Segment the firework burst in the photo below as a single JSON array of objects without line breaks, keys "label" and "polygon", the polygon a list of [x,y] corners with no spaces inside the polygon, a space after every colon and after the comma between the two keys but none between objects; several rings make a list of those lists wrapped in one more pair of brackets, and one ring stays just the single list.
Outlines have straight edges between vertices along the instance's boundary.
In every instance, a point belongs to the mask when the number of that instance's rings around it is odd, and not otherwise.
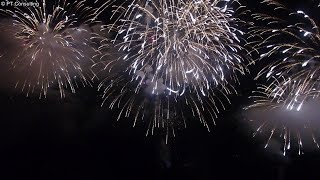
[{"label": "firework burst", "polygon": [[[271,139],[275,134],[279,134],[283,138],[284,142],[283,152],[285,156],[287,150],[291,148],[291,140],[294,136],[298,143],[299,153],[302,154],[303,140],[302,135],[309,134],[317,148],[320,148],[314,134],[314,126],[320,125],[315,122],[316,117],[308,117],[309,114],[316,114],[315,107],[319,107],[319,93],[320,89],[319,84],[320,37],[318,21],[300,10],[295,11],[288,9],[285,5],[273,0],[265,0],[261,2],[271,8],[279,14],[284,15],[280,17],[262,13],[252,15],[257,20],[257,24],[263,24],[263,26],[255,26],[250,33],[254,39],[258,37],[255,48],[260,54],[260,60],[266,60],[262,62],[267,64],[257,75],[256,80],[263,81],[265,85],[260,85],[252,97],[254,100],[253,104],[246,108],[249,112],[249,117],[253,117],[254,121],[261,122],[258,126],[257,131],[270,130],[270,135],[266,145],[267,147]],[[251,114],[255,114],[259,111],[261,113],[259,117]],[[289,17],[288,19],[282,19],[281,17]]]},{"label": "firework burst", "polygon": [[233,17],[234,12],[230,6],[231,2],[220,0],[205,0],[195,1],[191,0],[181,1],[168,0],[154,1],[127,1],[129,7],[117,6],[113,16],[117,17],[116,22],[108,27],[111,30],[115,30],[117,34],[113,41],[116,45],[125,54],[117,60],[129,62],[127,72],[133,76],[138,76],[144,78],[146,66],[150,66],[153,70],[153,77],[152,82],[162,79],[167,90],[177,94],[183,94],[188,86],[191,86],[202,93],[207,89],[216,86],[230,84],[229,81],[237,81],[236,72],[245,73],[244,60],[240,54],[246,51],[240,44],[242,32],[238,28],[240,20]]},{"label": "firework burst", "polygon": [[12,38],[15,43],[12,51],[8,50],[4,54],[5,58],[11,65],[11,70],[17,78],[16,87],[20,87],[28,95],[34,92],[39,92],[40,98],[47,95],[47,92],[50,87],[58,86],[62,98],[65,95],[64,89],[69,89],[74,93],[77,87],[91,85],[90,77],[92,76],[89,68],[93,62],[92,56],[95,54],[95,48],[92,41],[94,37],[90,27],[99,22],[95,19],[106,7],[109,1],[105,3],[99,8],[88,7],[84,1],[75,1],[69,2],[66,0],[55,1],[52,9],[46,0],[40,0],[32,6],[14,6],[10,8],[0,10],[9,20],[1,23],[0,28],[4,35]]},{"label": "firework burst", "polygon": [[[100,89],[104,89],[104,102],[108,102],[110,108],[119,108],[120,112],[118,118],[134,116],[134,126],[138,119],[148,119],[148,133],[152,135],[155,128],[165,129],[166,134],[175,134],[175,127],[186,127],[186,109],[190,110],[190,115],[198,119],[209,129],[205,116],[209,117],[213,125],[221,107],[225,108],[223,103],[229,102],[228,95],[237,93],[233,84],[238,82],[237,73],[244,74],[246,70],[244,63],[245,59],[241,56],[242,52],[246,55],[247,51],[240,45],[242,41],[241,37],[243,33],[238,28],[242,22],[233,17],[234,12],[230,6],[231,2],[219,0],[210,1],[206,0],[195,1],[191,0],[179,1],[170,0],[150,1],[141,1],[134,0],[126,2],[119,6],[114,6],[113,17],[116,17],[115,23],[106,26],[107,31],[115,32],[115,37],[110,39],[109,44],[105,41],[106,45],[100,47],[101,52],[109,48],[108,52],[117,51],[117,56],[113,53],[105,53],[100,59],[105,59],[95,65],[103,64],[102,70],[108,71],[109,76],[100,85]],[[115,50],[110,50],[111,43]],[[107,58],[111,56],[113,60]]]}]

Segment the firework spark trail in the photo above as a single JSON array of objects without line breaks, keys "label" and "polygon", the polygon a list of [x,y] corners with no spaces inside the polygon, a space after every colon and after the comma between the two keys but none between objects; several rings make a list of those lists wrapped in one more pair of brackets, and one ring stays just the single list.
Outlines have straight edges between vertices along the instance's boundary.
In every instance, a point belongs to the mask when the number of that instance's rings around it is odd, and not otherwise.
[{"label": "firework spark trail", "polygon": [[[253,121],[259,120],[260,124],[256,131],[270,130],[270,134],[266,146],[267,147],[272,137],[280,132],[280,136],[284,141],[284,146],[283,150],[284,156],[291,147],[292,138],[298,141],[299,154],[302,154],[303,141],[302,136],[304,131],[308,130],[315,145],[319,148],[319,146],[313,131],[315,129],[311,120],[306,117],[300,117],[303,113],[305,116],[307,112],[303,112],[303,108],[308,109],[314,101],[319,101],[319,94],[320,88],[319,84],[320,52],[320,36],[318,22],[301,10],[294,11],[289,9],[284,5],[274,0],[265,0],[261,2],[282,14],[286,14],[291,18],[287,19],[280,17],[262,13],[253,14],[253,16],[262,26],[255,26],[250,33],[253,39],[259,37],[255,44],[255,48],[260,54],[260,60],[269,61],[265,67],[258,73],[256,80],[260,80],[264,81],[266,85],[261,85],[251,98],[255,101],[245,109],[254,112],[264,110],[261,114],[267,112],[266,116],[268,119],[256,117]],[[285,116],[281,118],[273,117],[273,113]],[[298,122],[294,122],[293,119],[298,119]],[[263,119],[262,123],[259,119]],[[316,107],[320,106],[317,103]],[[314,115],[314,112],[309,113]]]},{"label": "firework spark trail", "polygon": [[[228,95],[237,93],[233,84],[238,82],[237,73],[244,74],[246,70],[242,53],[247,54],[246,50],[240,45],[242,41],[242,32],[237,28],[243,22],[233,17],[234,11],[229,6],[233,2],[218,0],[205,0],[195,1],[191,0],[177,1],[172,0],[146,1],[130,0],[119,6],[114,5],[113,18],[116,18],[115,23],[106,26],[106,31],[115,32],[115,38],[105,39],[105,45],[100,46],[100,51],[112,52],[102,54],[101,61],[94,66],[104,65],[96,74],[110,74],[101,83],[99,89],[104,89],[103,104],[108,104],[111,109],[116,108],[120,109],[118,120],[122,117],[134,117],[134,127],[138,120],[147,121],[148,127],[147,134],[153,134],[155,129],[166,130],[167,140],[169,135],[175,135],[175,127],[186,127],[186,116],[190,113],[199,120],[209,130],[209,123],[214,124],[220,107],[224,109],[225,103],[230,103]],[[209,117],[210,122],[206,121],[205,117]],[[190,112],[185,112],[187,108]],[[244,8],[240,5],[239,9]]]},{"label": "firework spark trail", "polygon": [[236,72],[245,73],[244,59],[240,54],[247,51],[240,44],[242,32],[237,27],[240,20],[233,17],[234,11],[229,6],[231,2],[219,0],[210,1],[206,0],[195,1],[191,0],[180,1],[166,0],[162,0],[157,2],[149,1],[140,1],[135,0],[126,2],[130,5],[127,9],[121,6],[117,6],[114,14],[117,18],[116,22],[108,27],[113,31],[117,32],[116,38],[113,41],[116,45],[125,54],[118,60],[129,62],[128,73],[143,79],[145,75],[144,71],[147,66],[151,66],[153,70],[153,79],[150,80],[154,82],[158,79],[162,79],[167,89],[172,93],[183,94],[188,86],[191,86],[204,94],[204,90],[216,86],[229,84],[229,81],[237,81]]},{"label": "firework spark trail", "polygon": [[94,63],[92,57],[95,53],[95,48],[92,41],[94,35],[89,28],[99,22],[97,17],[108,5],[112,1],[107,1],[99,8],[94,8],[86,6],[84,1],[75,1],[61,0],[55,1],[53,7],[49,7],[46,0],[38,0],[39,6],[15,6],[11,8],[4,9],[0,9],[0,12],[10,19],[8,23],[2,23],[0,26],[1,31],[16,41],[14,52],[7,57],[12,65],[12,71],[18,75],[16,87],[21,87],[22,91],[27,93],[27,96],[35,91],[39,91],[40,97],[46,96],[49,88],[58,85],[61,97],[65,96],[65,89],[69,89],[74,93],[76,89],[79,85],[86,86],[91,84],[90,78],[92,73],[89,67]]},{"label": "firework spark trail", "polygon": [[302,76],[310,75],[310,78],[317,78],[319,73],[320,51],[320,38],[319,23],[304,12],[300,10],[294,11],[288,9],[283,5],[273,0],[266,0],[261,3],[265,3],[270,6],[274,7],[274,11],[283,11],[291,17],[295,22],[288,21],[280,17],[276,17],[266,14],[255,14],[253,15],[255,19],[268,25],[255,27],[250,33],[252,36],[259,37],[260,42],[255,45],[255,47],[260,53],[260,59],[274,58],[276,60],[273,61],[267,66],[261,70],[256,78],[257,79],[264,76],[268,78],[275,76],[279,77],[284,76],[289,77],[292,79],[296,78],[298,79]]},{"label": "firework spark trail", "polygon": [[[133,127],[140,123],[147,123],[147,131],[146,135],[153,135],[155,130],[159,130],[165,134],[167,139],[172,136],[174,137],[176,133],[175,131],[179,129],[186,128],[188,119],[190,115],[199,119],[202,124],[209,130],[209,123],[215,124],[215,120],[219,112],[219,108],[224,108],[224,101],[228,98],[223,96],[227,93],[222,90],[214,92],[207,92],[208,96],[204,96],[201,94],[197,94],[196,91],[192,91],[192,89],[188,89],[183,96],[169,95],[162,92],[157,95],[152,95],[151,92],[154,88],[153,85],[148,84],[148,79],[144,81],[140,89],[136,91],[136,87],[139,82],[136,81],[126,73],[111,73],[112,75],[107,78],[101,83],[99,88],[104,90],[103,97],[104,100],[102,106],[107,103],[111,109],[119,109],[119,113],[116,120],[119,120],[123,117],[127,118],[132,117],[134,118]],[[207,122],[206,117],[210,117],[211,122]],[[159,90],[157,91],[162,91],[165,89]],[[229,94],[233,93],[228,91]]]}]

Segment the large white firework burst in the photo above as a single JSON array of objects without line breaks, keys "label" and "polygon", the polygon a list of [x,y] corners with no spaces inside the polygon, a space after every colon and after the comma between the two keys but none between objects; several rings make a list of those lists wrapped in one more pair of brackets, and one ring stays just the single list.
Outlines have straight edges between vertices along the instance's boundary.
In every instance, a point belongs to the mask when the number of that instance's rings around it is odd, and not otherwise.
[{"label": "large white firework burst", "polygon": [[[168,134],[174,134],[174,126],[186,127],[186,116],[193,116],[200,120],[208,130],[210,122],[214,124],[220,108],[224,108],[224,104],[230,102],[227,96],[231,94],[237,94],[233,83],[238,83],[237,75],[246,73],[245,62],[247,51],[240,44],[245,42],[242,38],[242,33],[239,29],[243,22],[234,17],[235,12],[229,6],[234,2],[240,9],[244,8],[235,1],[213,0],[185,0],[181,1],[169,0],[152,1],[148,0],[129,0],[118,6],[114,5],[113,18],[116,18],[115,23],[106,26],[107,31],[114,32],[114,38],[99,48],[102,52],[109,48],[110,54],[103,52],[102,61],[95,66],[103,65],[103,69],[109,75],[100,85],[100,89],[104,89],[104,102],[108,102],[111,108],[120,108],[119,119],[123,114],[125,117],[134,116],[134,125],[138,119],[147,119],[151,133],[155,128],[166,129]],[[110,50],[110,43],[113,48],[117,50]],[[113,51],[118,51],[116,56]],[[211,122],[206,121],[206,116]],[[111,54],[112,59],[108,58]]]},{"label": "large white firework burst", "polygon": [[[320,62],[320,40],[319,21],[303,11],[299,10],[292,10],[275,0],[265,0],[261,3],[267,7],[272,7],[275,13],[262,13],[252,14],[257,21],[257,26],[253,28],[251,32],[252,38],[256,40],[255,47],[260,54],[261,63],[265,65],[257,75],[256,80],[264,82],[264,85],[259,86],[252,97],[254,100],[253,104],[249,106],[249,113],[257,114],[257,112],[261,112],[260,117],[255,116],[253,120],[263,120],[259,126],[257,132],[267,129],[271,130],[267,146],[274,134],[279,133],[284,140],[284,155],[290,147],[292,137],[297,140],[300,154],[302,153],[303,140],[302,136],[308,134],[316,146],[319,147],[313,132],[319,125],[316,121],[316,117],[309,117],[307,116],[317,114],[315,109],[319,107],[319,94],[320,88],[319,84]],[[319,3],[315,3],[315,8],[319,8]]]},{"label": "large white firework burst", "polygon": [[97,16],[106,8],[109,1],[103,3],[100,8],[94,8],[85,4],[85,1],[76,1],[60,0],[54,1],[38,0],[33,5],[7,7],[3,7],[7,9],[0,9],[0,12],[5,15],[8,19],[0,24],[0,28],[3,36],[9,36],[15,44],[7,48],[3,55],[6,62],[11,64],[12,75],[10,74],[12,80],[16,82],[16,86],[28,94],[35,92],[39,93],[41,97],[46,96],[49,88],[55,86],[59,87],[61,97],[65,96],[64,89],[69,89],[74,93],[76,89],[79,85],[84,86],[91,85],[91,76],[90,67],[93,63],[92,57],[95,53],[95,48],[92,40],[95,36],[89,27],[98,23]]},{"label": "large white firework burst", "polygon": [[142,79],[146,77],[144,71],[148,65],[153,69],[153,75],[152,82],[162,79],[167,90],[172,93],[183,94],[189,85],[204,95],[206,89],[221,85],[225,86],[231,83],[228,81],[237,81],[236,72],[245,73],[244,60],[242,55],[246,55],[246,51],[240,44],[243,32],[238,29],[242,22],[233,16],[235,12],[230,6],[235,1],[215,0],[185,0],[181,1],[171,0],[150,1],[148,0],[132,0],[124,2],[129,7],[117,6],[113,16],[117,17],[115,23],[109,26],[110,30],[115,30],[117,34],[113,42],[125,54],[115,61],[124,61],[129,62],[127,72]]}]

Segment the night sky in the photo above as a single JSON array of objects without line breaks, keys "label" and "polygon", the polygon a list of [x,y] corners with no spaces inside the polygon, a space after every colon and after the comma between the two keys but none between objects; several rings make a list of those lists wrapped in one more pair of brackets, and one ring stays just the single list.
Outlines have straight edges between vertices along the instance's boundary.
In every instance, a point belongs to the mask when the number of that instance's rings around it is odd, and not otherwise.
[{"label": "night sky", "polygon": [[[215,179],[242,179],[249,180],[257,179],[274,180],[297,179],[315,180],[320,178],[318,167],[320,160],[320,151],[312,151],[300,156],[296,153],[290,153],[286,156],[282,156],[281,149],[272,147],[264,149],[265,139],[255,138],[251,135],[254,131],[244,117],[242,109],[249,102],[248,97],[251,91],[255,89],[254,75],[264,64],[263,62],[250,69],[252,73],[240,78],[241,84],[238,88],[239,96],[234,95],[230,97],[232,104],[226,106],[227,110],[221,112],[217,121],[217,126],[212,126],[210,132],[200,123],[195,119],[187,124],[187,129],[179,130],[175,138],[170,138],[169,143],[165,144],[164,134],[159,133],[152,136],[145,136],[146,129],[143,125],[132,128],[132,121],[124,118],[117,122],[117,111],[110,111],[107,106],[101,107],[101,92],[89,87],[78,90],[76,94],[67,94],[66,99],[61,99],[57,89],[50,92],[47,99],[39,99],[33,96],[28,97],[15,91],[11,92],[6,83],[6,75],[1,75],[0,98],[1,107],[0,134],[0,179],[27,179],[52,180],[75,179],[81,180],[104,179],[126,179],[130,180],[139,179],[161,180],[176,179],[204,180]],[[313,14],[319,13],[310,10],[316,8],[308,8],[313,2],[307,0],[303,1],[292,1],[286,0],[285,4],[294,9],[300,8]],[[246,0],[242,2],[250,8],[263,9],[258,3]]]}]

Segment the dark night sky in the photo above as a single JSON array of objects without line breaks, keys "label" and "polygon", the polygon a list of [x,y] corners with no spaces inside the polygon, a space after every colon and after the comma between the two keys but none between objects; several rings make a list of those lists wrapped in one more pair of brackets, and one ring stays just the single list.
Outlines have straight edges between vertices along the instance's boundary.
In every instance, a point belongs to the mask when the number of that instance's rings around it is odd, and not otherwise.
[{"label": "dark night sky", "polygon": [[[271,149],[264,149],[264,141],[257,138],[253,138],[248,124],[241,119],[241,108],[246,104],[249,93],[255,86],[250,75],[242,78],[241,97],[231,96],[232,103],[225,112],[221,113],[216,127],[213,127],[210,133],[196,120],[188,124],[188,128],[179,132],[176,138],[170,140],[168,145],[164,144],[163,137],[159,135],[145,137],[145,128],[140,127],[132,128],[132,123],[126,119],[116,122],[117,114],[99,106],[101,101],[95,89],[86,88],[82,89],[75,94],[68,95],[66,99],[60,99],[53,93],[52,97],[45,100],[40,100],[13,93],[8,93],[5,88],[0,89],[1,116],[0,127],[0,179],[35,179],[48,180],[77,179],[81,180],[102,179],[131,179],[151,179],[155,180],[174,179],[195,179],[199,180],[214,179],[262,179],[269,180],[302,179],[311,180],[320,178],[318,167],[320,160],[320,151],[309,152],[301,156],[294,154],[284,157],[275,150]],[[302,3],[307,10],[307,1],[288,1],[292,8],[299,7]],[[248,6],[255,7],[257,3],[247,0]]]}]

